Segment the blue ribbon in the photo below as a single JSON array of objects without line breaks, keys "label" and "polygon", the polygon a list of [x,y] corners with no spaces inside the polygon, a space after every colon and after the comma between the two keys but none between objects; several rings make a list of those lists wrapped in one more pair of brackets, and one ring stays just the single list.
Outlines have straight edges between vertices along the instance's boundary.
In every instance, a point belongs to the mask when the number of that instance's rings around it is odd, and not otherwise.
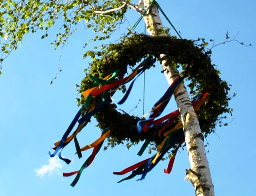
[{"label": "blue ribbon", "polygon": [[[161,105],[161,109],[153,118],[152,116],[156,111],[151,112],[149,118],[146,120],[142,120],[138,121],[137,125],[137,129],[140,134],[142,130],[142,128],[147,121],[154,119],[160,116],[166,107],[169,102],[170,98],[174,92],[174,91],[177,87],[183,80],[184,79],[183,77],[179,77],[175,82],[174,84],[169,87],[165,93],[154,105],[152,109],[153,111],[159,104],[163,103],[162,107]],[[153,123],[150,127],[146,127],[149,129],[153,127]]]},{"label": "blue ribbon", "polygon": [[60,143],[52,155],[50,152],[49,150],[49,153],[50,157],[54,157],[57,153],[63,146],[68,136],[72,130],[79,118],[81,114],[81,108],[77,113],[75,117],[74,118],[66,131],[63,136],[60,142]]},{"label": "blue ribbon", "polygon": [[111,97],[114,93],[114,92],[110,94],[109,92],[108,94],[105,98],[103,102],[94,109],[91,111],[87,113],[81,118],[78,121],[79,124],[82,124],[89,119],[95,114],[99,111],[106,105],[111,102]]},{"label": "blue ribbon", "polygon": [[136,80],[142,73],[156,62],[156,58],[155,58],[152,60],[151,61],[149,56],[143,63],[145,63],[145,64],[141,69],[140,68],[138,72],[139,72],[138,74],[132,82],[129,87],[123,98],[117,103],[119,104],[123,104],[125,102],[129,95],[134,84],[134,83]]}]

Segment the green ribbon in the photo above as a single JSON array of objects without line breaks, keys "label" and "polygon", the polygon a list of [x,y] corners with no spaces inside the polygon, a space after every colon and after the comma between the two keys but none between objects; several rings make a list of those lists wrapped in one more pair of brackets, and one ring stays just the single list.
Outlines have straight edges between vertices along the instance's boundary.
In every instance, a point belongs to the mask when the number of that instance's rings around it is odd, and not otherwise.
[{"label": "green ribbon", "polygon": [[137,154],[137,155],[141,156],[144,152],[150,142],[157,138],[159,136],[156,134],[152,136],[146,139],[146,140]]},{"label": "green ribbon", "polygon": [[76,136],[74,137],[74,141],[76,149],[77,154],[80,160],[81,156],[82,158],[82,153],[81,152],[79,143]]}]

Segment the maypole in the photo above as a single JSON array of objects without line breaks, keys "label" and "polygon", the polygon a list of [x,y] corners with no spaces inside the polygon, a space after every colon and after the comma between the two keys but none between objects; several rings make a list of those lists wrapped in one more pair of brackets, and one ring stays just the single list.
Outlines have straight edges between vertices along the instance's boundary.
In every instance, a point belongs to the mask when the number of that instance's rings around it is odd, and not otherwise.
[{"label": "maypole", "polygon": [[[82,157],[82,152],[91,149],[92,152],[79,170],[62,174],[66,176],[76,176],[71,185],[75,187],[84,169],[91,164],[102,147],[103,142],[107,140],[107,146],[113,147],[126,142],[127,147],[145,141],[137,155],[142,154],[151,143],[157,149],[154,155],[119,172],[113,174],[122,175],[132,172],[129,176],[119,181],[120,182],[141,175],[140,181],[147,175],[168,152],[173,153],[165,173],[171,173],[175,155],[185,139],[191,168],[186,171],[186,179],[190,180],[196,191],[196,195],[214,196],[214,191],[209,166],[204,147],[204,136],[201,131],[206,135],[213,132],[217,122],[219,122],[222,114],[233,112],[228,103],[231,98],[228,94],[230,89],[228,83],[219,77],[219,72],[211,62],[211,50],[205,49],[205,44],[198,41],[188,40],[169,35],[168,31],[164,29],[158,10],[161,11],[174,30],[178,33],[159,5],[155,0],[141,0],[136,4],[132,4],[130,0],[108,0],[68,1],[64,2],[54,1],[36,1],[30,0],[18,2],[11,0],[2,5],[4,11],[1,17],[3,24],[1,28],[2,32],[1,52],[0,64],[12,51],[17,49],[25,34],[39,30],[45,31],[42,39],[48,36],[48,31],[59,19],[63,22],[53,44],[57,49],[59,45],[64,45],[72,34],[77,25],[83,22],[88,29],[92,29],[95,33],[94,41],[106,40],[110,37],[125,16],[128,7],[134,9],[142,15],[128,34],[117,43],[105,45],[101,45],[99,50],[97,46],[93,51],[86,51],[84,58],[89,56],[92,60],[79,89],[82,98],[77,100],[81,107],[59,141],[54,143],[53,151],[49,152],[51,157],[57,156],[68,164],[72,161],[62,155],[63,149],[73,140],[76,148],[74,156]],[[126,101],[138,77],[153,66],[156,61],[160,61],[169,86],[165,92],[153,106],[147,118],[130,115],[124,111],[120,112],[113,100],[114,94],[120,89],[124,94],[123,98],[116,104],[121,104]],[[102,135],[92,143],[81,147],[77,138],[82,130],[90,121],[92,117],[96,118]],[[171,98],[174,94],[177,103],[178,109],[166,115],[161,115]],[[143,18],[150,35],[131,33]],[[188,79],[192,103],[183,82],[184,78]],[[178,66],[183,69],[179,74]]]},{"label": "maypole", "polygon": [[[201,131],[198,119],[193,107],[192,107],[187,90],[182,82],[174,93],[175,99],[178,107],[181,114],[181,118],[185,135],[185,139],[191,168],[186,171],[186,179],[190,180],[196,191],[196,195],[201,196],[201,195],[210,196],[214,196],[214,189],[210,172],[209,164],[207,158],[204,146],[204,137]],[[148,12],[144,17],[144,18],[148,32],[151,36],[169,36],[161,33],[163,29],[163,25],[158,11],[158,3],[153,0],[140,0],[138,7],[143,10],[147,10],[149,6],[150,8]],[[171,85],[179,75],[179,73],[177,69],[171,65],[171,59],[164,54],[161,55],[163,60],[162,65],[168,84]]]}]

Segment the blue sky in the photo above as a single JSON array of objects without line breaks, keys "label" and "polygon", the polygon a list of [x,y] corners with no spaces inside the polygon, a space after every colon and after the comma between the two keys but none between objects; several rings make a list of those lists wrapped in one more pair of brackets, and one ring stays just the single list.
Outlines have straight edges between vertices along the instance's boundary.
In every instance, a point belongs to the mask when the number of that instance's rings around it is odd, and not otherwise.
[{"label": "blue sky", "polygon": [[[51,36],[44,40],[40,39],[41,33],[26,36],[21,47],[10,55],[3,65],[3,73],[0,77],[0,153],[1,157],[0,168],[0,196],[9,196],[24,195],[28,196],[63,195],[87,195],[91,196],[112,195],[161,195],[165,194],[190,196],[195,194],[192,185],[184,180],[185,174],[185,169],[190,168],[186,151],[180,151],[177,155],[172,173],[168,175],[162,171],[167,167],[168,161],[160,162],[156,168],[148,174],[145,180],[141,181],[134,179],[119,184],[115,183],[123,177],[113,175],[112,171],[118,171],[148,157],[147,153],[141,157],[136,156],[141,144],[128,150],[124,145],[105,151],[100,151],[92,165],[85,170],[80,180],[75,188],[69,186],[74,177],[63,178],[62,173],[79,169],[86,157],[90,155],[91,151],[85,152],[82,160],[76,159],[70,166],[56,159],[49,160],[48,151],[55,141],[59,140],[78,110],[76,98],[80,96],[74,86],[80,83],[84,76],[83,70],[88,67],[88,59],[82,59],[82,54],[86,51],[81,46],[92,34],[91,30],[86,30],[82,28],[70,38],[67,46],[63,49],[60,64],[63,71],[58,73],[60,50],[54,51],[50,44],[53,40]],[[255,112],[254,96],[255,97],[256,50],[255,29],[256,31],[255,14],[256,3],[252,0],[242,1],[199,0],[183,1],[167,1],[159,0],[158,2],[175,26],[177,30],[181,31],[183,38],[190,39],[204,38],[208,40],[213,39],[216,44],[224,41],[227,30],[231,38],[237,35],[237,40],[253,46],[250,47],[243,46],[236,42],[227,43],[213,49],[212,60],[221,72],[221,77],[232,85],[231,93],[235,92],[237,95],[230,103],[235,113],[226,121],[230,122],[228,127],[217,128],[216,133],[209,136],[206,140],[209,144],[206,148],[216,194],[237,196],[252,195],[256,190],[254,183],[256,156],[254,148],[254,139],[256,135],[254,128]],[[146,73],[146,90],[145,111],[149,110],[154,102],[161,96],[168,86],[159,66]],[[79,136],[80,145],[89,144],[99,137],[101,131],[95,126],[97,122],[92,122]],[[122,108],[128,111],[132,110],[142,97],[143,78],[134,83],[136,87],[127,101]],[[126,17],[132,26],[140,16],[131,9]],[[66,157],[72,157],[74,149],[72,143],[64,152]],[[132,114],[142,115],[142,101],[137,108],[133,110]],[[141,33],[145,30],[142,22],[136,31]],[[169,112],[177,109],[174,101],[169,107]],[[117,35],[127,32],[126,28],[124,27],[117,31]],[[43,169],[48,169],[46,174],[37,172]],[[57,73],[57,79],[50,85],[51,81]],[[168,23],[162,18],[165,25],[169,27]]]}]

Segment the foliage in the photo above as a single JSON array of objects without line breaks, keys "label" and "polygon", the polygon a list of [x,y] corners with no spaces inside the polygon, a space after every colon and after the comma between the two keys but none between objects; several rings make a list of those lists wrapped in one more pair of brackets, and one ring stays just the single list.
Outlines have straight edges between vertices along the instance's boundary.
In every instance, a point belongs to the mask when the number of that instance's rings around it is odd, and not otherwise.
[{"label": "foliage", "polygon": [[103,10],[111,8],[117,8],[124,4],[117,0],[88,0],[90,1],[80,0],[65,1],[59,0],[49,0],[45,1],[41,0],[23,0],[19,1],[5,0],[0,2],[0,43],[1,51],[0,64],[9,55],[11,51],[16,50],[26,34],[30,33],[34,33],[41,29],[44,32],[41,38],[43,39],[47,37],[49,32],[50,27],[56,24],[60,21],[60,27],[55,39],[52,44],[57,49],[60,45],[65,44],[69,36],[73,34],[77,25],[82,23],[87,28],[91,28],[95,33],[94,41],[99,40],[103,40],[109,37],[123,17],[123,16],[127,9],[126,7],[117,11],[104,14],[95,14],[95,9],[99,10]]},{"label": "foliage", "polygon": [[[230,98],[228,95],[229,88],[226,82],[221,80],[218,75],[218,72],[211,63],[210,56],[211,50],[205,50],[205,43],[201,44],[195,41],[180,39],[176,39],[173,37],[160,37],[154,38],[142,35],[134,35],[117,44],[111,44],[107,47],[102,45],[101,51],[87,51],[84,57],[89,56],[94,60],[91,65],[91,69],[83,81],[80,90],[81,92],[91,87],[92,83],[89,78],[89,74],[102,78],[118,69],[120,69],[126,72],[128,67],[132,68],[143,58],[149,55],[157,57],[160,62],[159,54],[163,53],[169,55],[175,67],[181,65],[183,69],[189,68],[190,71],[188,77],[189,81],[190,93],[193,98],[198,92],[207,91],[211,93],[210,97],[205,105],[198,113],[202,129],[205,135],[214,131],[215,125],[223,113],[231,113],[231,109],[227,106]],[[56,48],[66,43],[68,38],[75,32],[77,26],[82,23],[85,28],[91,28],[95,33],[94,41],[107,39],[122,20],[127,10],[126,6],[113,12],[107,12],[104,14],[96,14],[97,11],[118,8],[124,5],[121,1],[117,0],[74,0],[70,1],[50,0],[46,1],[40,0],[24,0],[18,1],[6,0],[0,2],[0,40],[1,50],[0,65],[5,58],[10,54],[12,50],[16,50],[26,34],[30,33],[34,33],[40,30],[44,32],[41,38],[46,38],[50,32],[50,28],[54,25],[60,25],[59,31],[56,35],[56,39],[51,44]],[[137,134],[135,125],[140,118],[121,113],[116,110],[116,106],[112,104],[108,106],[101,112],[96,115],[100,129],[110,125],[112,126],[110,145],[113,146],[124,141],[130,141],[134,144],[143,139],[150,137],[152,133]],[[122,86],[122,90],[125,91],[125,86]],[[120,123],[116,125],[117,118]],[[83,98],[80,103],[83,103]]]},{"label": "foliage", "polygon": [[[116,44],[110,44],[105,50],[99,51],[88,51],[86,55],[90,56],[93,60],[90,70],[86,75],[82,82],[80,92],[84,91],[91,88],[93,83],[90,79],[89,75],[92,75],[101,79],[118,69],[126,72],[128,67],[132,68],[143,58],[149,55],[157,57],[159,61],[161,61],[160,54],[166,54],[171,59],[173,66],[181,66],[183,70],[188,70],[187,77],[189,81],[190,93],[193,99],[197,94],[206,91],[211,94],[205,104],[198,110],[198,115],[202,131],[206,136],[210,133],[214,131],[216,124],[220,119],[222,114],[229,113],[231,114],[232,110],[228,107],[228,102],[230,99],[228,93],[230,89],[226,81],[221,80],[219,76],[219,71],[215,69],[215,66],[211,64],[211,50],[205,50],[205,44],[194,41],[183,39],[178,39],[169,36],[163,37],[150,37],[150,36],[134,34],[132,37],[127,38]],[[125,113],[123,114],[116,110],[116,106],[113,104],[106,107],[100,112],[95,115],[95,116],[99,123],[98,126],[103,129],[107,127],[111,126],[111,139],[109,139],[109,145],[114,146],[125,141],[129,141],[133,144],[151,136],[155,131],[149,131],[150,133],[138,134],[135,126],[140,118],[135,116],[131,116]],[[82,98],[80,104],[84,103],[83,96]]]}]

